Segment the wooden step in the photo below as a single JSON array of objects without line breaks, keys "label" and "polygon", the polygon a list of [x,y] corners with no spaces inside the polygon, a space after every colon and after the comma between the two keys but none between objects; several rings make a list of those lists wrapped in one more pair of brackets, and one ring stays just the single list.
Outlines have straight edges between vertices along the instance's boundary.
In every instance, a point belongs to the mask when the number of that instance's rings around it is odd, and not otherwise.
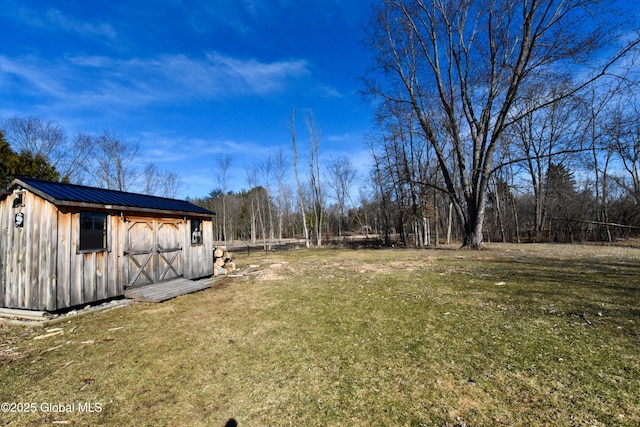
[{"label": "wooden step", "polygon": [[187,294],[210,288],[210,281],[194,281],[182,278],[179,278],[168,281],[129,289],[125,291],[125,297],[140,302],[162,302],[174,298],[178,296]]}]

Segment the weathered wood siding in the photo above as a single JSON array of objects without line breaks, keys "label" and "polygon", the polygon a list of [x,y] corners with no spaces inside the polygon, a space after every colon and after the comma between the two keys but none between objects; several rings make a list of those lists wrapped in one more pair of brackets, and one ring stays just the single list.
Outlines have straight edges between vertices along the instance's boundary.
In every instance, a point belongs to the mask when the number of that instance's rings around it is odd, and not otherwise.
[{"label": "weathered wood siding", "polygon": [[58,224],[59,228],[57,262],[57,309],[66,308],[120,296],[124,294],[124,289],[122,281],[122,264],[121,260],[122,246],[120,237],[122,221],[118,216],[107,215],[107,250],[94,252],[79,252],[77,248],[80,223],[78,212],[64,213],[58,211]]},{"label": "weathered wood siding", "polygon": [[[14,197],[19,191],[15,192],[0,203],[0,224],[2,236],[0,246],[0,301],[5,308],[24,308],[38,310],[55,310],[56,265],[55,243],[57,236],[56,207],[50,203],[27,191],[21,191],[23,198],[23,206],[13,208]],[[16,213],[22,213],[24,217],[23,227],[15,227],[15,217]]]},{"label": "weathered wood siding", "polygon": [[187,221],[185,236],[185,241],[183,245],[184,251],[184,278],[193,279],[213,275],[213,230],[212,221],[202,221],[202,232],[203,244],[195,245],[191,245],[191,240],[190,231],[191,227],[189,221]]},{"label": "weathered wood siding", "polygon": [[[131,244],[130,223],[119,215],[107,214],[107,251],[78,252],[80,225],[80,213],[75,210],[60,210],[57,206],[29,191],[23,190],[23,206],[13,208],[14,195],[20,191],[16,189],[13,194],[0,201],[0,307],[52,311],[124,295],[126,285],[130,277],[130,259],[127,252],[142,245],[141,241]],[[152,281],[162,281],[182,277],[192,279],[213,275],[213,235],[212,222],[205,220],[202,224],[203,244],[192,245],[190,238],[190,220],[182,218],[166,218],[143,217],[139,220],[153,224],[153,254],[156,271]],[[19,212],[24,213],[24,227],[15,227],[15,215]]]}]

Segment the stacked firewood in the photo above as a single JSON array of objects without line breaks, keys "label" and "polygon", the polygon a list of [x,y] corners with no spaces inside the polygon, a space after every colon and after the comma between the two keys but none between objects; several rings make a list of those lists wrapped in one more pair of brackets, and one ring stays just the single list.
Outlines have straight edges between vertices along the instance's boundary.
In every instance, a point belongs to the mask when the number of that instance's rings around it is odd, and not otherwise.
[{"label": "stacked firewood", "polygon": [[225,275],[235,272],[236,268],[236,264],[233,261],[232,254],[228,252],[226,246],[220,246],[215,248],[213,252],[214,262],[214,276]]}]

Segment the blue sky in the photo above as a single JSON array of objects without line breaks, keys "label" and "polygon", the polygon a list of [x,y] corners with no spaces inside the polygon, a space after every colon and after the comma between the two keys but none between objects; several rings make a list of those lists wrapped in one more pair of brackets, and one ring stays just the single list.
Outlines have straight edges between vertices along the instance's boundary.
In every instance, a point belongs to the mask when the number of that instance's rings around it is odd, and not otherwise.
[{"label": "blue sky", "polygon": [[229,178],[231,191],[246,188],[245,166],[281,149],[290,155],[291,139],[287,126],[292,108],[297,110],[299,149],[302,156],[309,147],[303,116],[311,109],[322,134],[320,146],[321,159],[347,154],[364,173],[370,160],[363,136],[371,127],[372,112],[359,95],[360,79],[370,61],[367,51],[358,43],[363,37],[362,26],[368,18],[369,2],[342,0],[152,0],[95,2],[85,1],[0,0],[0,121],[15,115],[20,117],[35,116],[59,122],[69,134],[81,131],[98,134],[106,129],[140,143],[144,156],[162,169],[176,171],[187,186],[180,197],[201,197],[217,186],[213,178],[216,154],[233,156]]}]

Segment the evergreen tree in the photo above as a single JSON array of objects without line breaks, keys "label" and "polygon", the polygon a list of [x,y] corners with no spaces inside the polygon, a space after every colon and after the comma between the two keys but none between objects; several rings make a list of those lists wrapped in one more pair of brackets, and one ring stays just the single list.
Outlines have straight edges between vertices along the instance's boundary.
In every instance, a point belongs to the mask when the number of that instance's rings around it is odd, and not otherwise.
[{"label": "evergreen tree", "polygon": [[30,151],[24,150],[18,154],[13,150],[5,139],[3,133],[0,131],[0,185],[4,188],[16,177],[20,176],[55,181],[59,181],[60,177],[54,166],[48,163],[44,156],[40,154],[33,155]]}]

